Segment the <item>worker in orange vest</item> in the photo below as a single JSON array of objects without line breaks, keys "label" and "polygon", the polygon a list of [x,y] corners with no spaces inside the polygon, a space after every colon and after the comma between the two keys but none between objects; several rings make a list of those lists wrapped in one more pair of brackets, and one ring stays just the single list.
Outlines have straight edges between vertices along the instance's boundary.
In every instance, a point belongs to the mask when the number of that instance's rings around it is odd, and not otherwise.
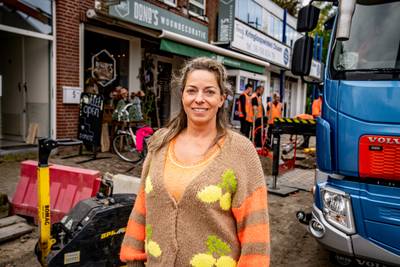
[{"label": "worker in orange vest", "polygon": [[[295,118],[304,119],[315,119],[320,116],[321,116],[322,104],[322,95],[320,94],[318,98],[313,101],[312,108],[312,115],[308,114],[300,114],[295,117]],[[299,148],[301,149],[304,148],[308,148],[309,146],[309,142],[310,136],[308,135],[303,135],[304,142],[303,143]]]},{"label": "worker in orange vest", "polygon": [[271,148],[271,138],[273,125],[275,118],[282,118],[282,112],[283,108],[281,103],[280,100],[280,96],[278,93],[274,93],[273,96],[272,102],[268,102],[267,107],[268,127],[269,125],[268,130],[267,147]]},{"label": "worker in orange vest", "polygon": [[322,105],[322,95],[320,94],[318,98],[313,101],[312,108],[312,116],[315,118],[319,117],[320,115],[321,117]]},{"label": "worker in orange vest", "polygon": [[252,84],[246,84],[245,89],[239,98],[238,113],[238,114],[240,118],[241,128],[240,126],[240,131],[244,136],[249,137],[252,121],[253,111],[252,113],[251,99],[250,95],[252,94]]},{"label": "worker in orange vest", "polygon": [[[265,114],[264,109],[262,102],[262,96],[264,92],[264,87],[260,85],[256,87],[256,89],[251,98],[253,111],[253,140],[255,143],[256,147],[261,147],[262,145],[263,124],[263,119]],[[254,131],[260,126],[262,126],[261,130]]]}]

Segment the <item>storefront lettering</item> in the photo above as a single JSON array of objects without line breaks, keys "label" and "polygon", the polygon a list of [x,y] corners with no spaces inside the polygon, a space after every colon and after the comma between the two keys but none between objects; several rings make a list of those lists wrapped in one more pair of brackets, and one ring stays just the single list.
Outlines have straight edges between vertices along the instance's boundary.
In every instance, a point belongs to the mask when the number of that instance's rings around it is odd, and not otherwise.
[{"label": "storefront lettering", "polygon": [[272,63],[277,64],[289,68],[290,63],[290,48],[283,44],[266,35],[261,33],[238,21],[235,21],[234,36],[233,40],[231,43],[232,46],[239,49],[261,57],[267,60]]},{"label": "storefront lettering", "polygon": [[128,1],[123,1],[118,5],[111,6],[109,10],[109,15],[129,22],[156,29],[163,29],[187,36],[202,41],[207,42],[208,38],[208,29],[206,26],[186,18],[142,0],[126,0]]},{"label": "storefront lettering", "polygon": [[156,26],[158,26],[159,22],[158,14],[159,14],[158,10],[154,9],[149,6],[146,6],[142,4],[135,2],[134,5],[134,18],[140,21],[155,25]]},{"label": "storefront lettering", "polygon": [[92,135],[91,135],[80,133],[79,138],[80,140],[84,140],[87,141],[92,142],[94,138],[93,137]]},{"label": "storefront lettering", "polygon": [[83,112],[86,116],[87,117],[93,116],[98,117],[99,117],[100,113],[100,111],[98,107],[90,106],[88,105],[83,107]]}]

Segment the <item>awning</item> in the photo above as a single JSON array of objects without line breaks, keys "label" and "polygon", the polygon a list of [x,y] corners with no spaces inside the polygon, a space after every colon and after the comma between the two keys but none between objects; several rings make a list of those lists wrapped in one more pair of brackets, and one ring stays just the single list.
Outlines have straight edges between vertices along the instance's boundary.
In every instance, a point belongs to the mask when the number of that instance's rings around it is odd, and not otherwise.
[{"label": "awning", "polygon": [[190,57],[202,57],[200,56],[209,57],[215,59],[227,66],[252,72],[262,74],[265,72],[265,67],[229,57],[220,55],[216,53],[209,51],[190,46],[180,43],[165,39],[162,38],[160,48],[161,50],[165,51],[179,55]]},{"label": "awning", "polygon": [[245,70],[261,74],[265,74],[265,68],[271,65],[267,62],[230,50],[189,38],[185,36],[167,31],[163,30],[159,38],[161,38],[161,45],[160,49],[166,51],[173,53],[190,57],[207,56],[218,60],[227,66]]}]

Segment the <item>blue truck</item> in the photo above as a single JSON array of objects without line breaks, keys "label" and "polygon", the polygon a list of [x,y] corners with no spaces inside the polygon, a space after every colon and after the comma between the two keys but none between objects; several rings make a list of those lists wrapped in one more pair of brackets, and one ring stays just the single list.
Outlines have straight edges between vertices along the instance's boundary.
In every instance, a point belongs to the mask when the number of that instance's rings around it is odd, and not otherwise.
[{"label": "blue truck", "polygon": [[[317,152],[317,167],[314,190],[314,201],[311,213],[299,213],[297,217],[308,225],[308,231],[325,247],[332,252],[336,261],[342,265],[352,266],[357,264],[363,266],[400,266],[400,1],[360,0],[339,0],[337,4],[328,51],[322,86],[323,94],[322,115],[317,120],[316,140]],[[306,79],[310,72],[313,41],[307,34],[314,29],[318,20],[319,10],[311,4],[299,10],[298,30],[307,33],[295,43],[292,64],[292,72]]]}]

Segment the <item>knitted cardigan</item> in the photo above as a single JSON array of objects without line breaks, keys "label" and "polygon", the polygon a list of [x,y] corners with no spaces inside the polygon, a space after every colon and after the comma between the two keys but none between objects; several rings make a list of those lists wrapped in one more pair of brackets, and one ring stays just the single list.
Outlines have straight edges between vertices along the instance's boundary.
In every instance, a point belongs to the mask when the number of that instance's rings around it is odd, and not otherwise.
[{"label": "knitted cardigan", "polygon": [[267,192],[264,175],[259,158],[253,145],[248,139],[229,130],[226,139],[219,154],[208,165],[186,188],[178,203],[170,195],[164,185],[163,179],[164,163],[168,144],[156,152],[149,154],[145,161],[143,168],[141,186],[133,209],[129,219],[123,243],[121,247],[120,258],[130,266],[143,266],[146,260],[148,267],[159,266],[167,267],[171,266],[189,266],[200,267],[213,266],[220,267],[269,266],[270,258],[270,247],[269,224],[267,201]]}]

